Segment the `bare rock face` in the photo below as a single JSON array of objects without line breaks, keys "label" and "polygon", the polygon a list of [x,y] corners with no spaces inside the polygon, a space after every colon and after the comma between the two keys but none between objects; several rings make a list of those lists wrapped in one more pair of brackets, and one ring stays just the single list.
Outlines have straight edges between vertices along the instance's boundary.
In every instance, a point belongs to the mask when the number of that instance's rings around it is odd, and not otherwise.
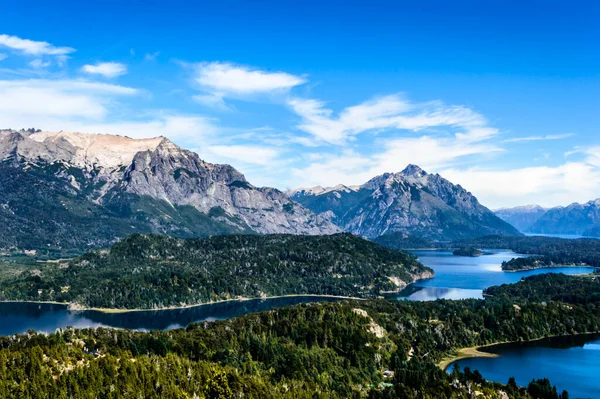
[{"label": "bare rock face", "polygon": [[330,188],[292,190],[290,194],[292,198],[314,211],[322,214],[344,229],[355,234],[373,238],[387,234],[400,232],[437,240],[447,240],[480,236],[488,234],[519,235],[518,231],[498,218],[488,209],[479,203],[475,196],[458,185],[453,184],[437,174],[429,174],[415,165],[410,165],[398,173],[388,173],[375,177],[361,186],[357,187],[338,186]]},{"label": "bare rock face", "polygon": [[[285,193],[273,188],[252,186],[239,171],[229,165],[211,164],[200,159],[197,154],[179,147],[164,137],[138,140],[120,136],[80,133],[0,130],[0,157],[5,176],[16,172],[5,168],[9,166],[34,177],[52,181],[58,197],[68,196],[70,200],[93,202],[94,212],[106,220],[113,216],[119,218],[132,218],[136,222],[143,222],[146,232],[175,233],[185,236],[195,236],[198,230],[194,224],[204,223],[201,236],[229,232],[238,232],[313,234],[331,234],[341,231],[327,217],[318,215],[290,199]],[[6,197],[16,198],[10,190],[0,188],[0,203]],[[81,214],[81,205],[72,205],[70,210],[76,209]],[[11,212],[9,200],[5,208]],[[218,228],[212,231],[212,223]],[[139,230],[135,225],[131,232]]]}]

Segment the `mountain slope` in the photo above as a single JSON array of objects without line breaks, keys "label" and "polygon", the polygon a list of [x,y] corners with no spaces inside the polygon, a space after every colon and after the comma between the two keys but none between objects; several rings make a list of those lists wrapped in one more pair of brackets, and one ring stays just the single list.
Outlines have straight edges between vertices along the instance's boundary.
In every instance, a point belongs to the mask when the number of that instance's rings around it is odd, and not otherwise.
[{"label": "mountain slope", "polygon": [[432,271],[420,264],[413,255],[388,249],[350,234],[345,233],[325,236],[271,235],[232,235],[198,239],[179,239],[167,236],[147,235],[133,235],[114,245],[111,249],[89,252],[65,265],[50,264],[31,274],[27,273],[4,283],[0,288],[0,299],[52,300],[72,302],[88,307],[133,308],[155,308],[187,305],[243,297],[256,297],[298,294],[365,296],[391,291],[398,291],[417,279],[434,276]]},{"label": "mountain slope", "polygon": [[399,232],[430,239],[441,240],[449,240],[474,237],[491,234],[508,235],[520,235],[514,227],[503,221],[487,208],[481,205],[471,193],[458,186],[451,183],[437,174],[428,174],[417,166],[410,165],[400,173],[387,173],[376,177],[359,187],[345,187],[321,190],[294,190],[288,193],[292,198],[310,209],[327,217],[343,229],[352,233],[372,238],[387,234]]},{"label": "mountain slope", "polygon": [[498,217],[515,227],[522,232],[530,232],[533,224],[549,210],[538,205],[526,205],[512,208],[505,208],[496,210],[495,213]]},{"label": "mountain slope", "polygon": [[310,234],[330,234],[340,231],[332,223],[291,200],[277,189],[253,187],[242,174],[229,165],[210,164],[200,159],[197,154],[180,148],[163,137],[137,140],[119,136],[61,132],[57,133],[2,130],[0,136],[0,222],[5,228],[0,231],[0,248],[63,248],[81,249],[106,245],[131,233],[165,233],[185,237],[244,232]]},{"label": "mountain slope", "polygon": [[530,229],[532,233],[555,234],[569,234],[589,236],[600,236],[600,199],[595,199],[584,204],[574,203],[566,207],[557,207],[549,210],[533,224]]}]

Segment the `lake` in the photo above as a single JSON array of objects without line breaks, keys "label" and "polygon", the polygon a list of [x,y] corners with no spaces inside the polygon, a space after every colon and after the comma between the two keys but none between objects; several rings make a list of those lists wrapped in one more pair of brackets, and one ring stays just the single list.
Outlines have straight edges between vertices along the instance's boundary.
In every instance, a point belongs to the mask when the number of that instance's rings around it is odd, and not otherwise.
[{"label": "lake", "polygon": [[594,268],[586,267],[563,267],[547,268],[518,272],[504,272],[501,268],[501,263],[510,259],[523,256],[508,250],[483,250],[487,254],[477,257],[465,257],[453,255],[452,251],[444,251],[420,250],[412,251],[424,265],[433,269],[435,273],[435,278],[418,282],[411,286],[410,295],[399,297],[403,299],[416,300],[483,298],[483,290],[491,286],[518,282],[525,277],[546,273],[583,274],[592,272]]},{"label": "lake", "polygon": [[222,302],[179,309],[172,309],[152,311],[136,311],[112,313],[108,313],[97,311],[69,311],[66,305],[42,303],[0,302],[0,335],[10,335],[35,330],[39,332],[53,332],[60,328],[69,327],[86,328],[105,327],[134,329],[143,331],[150,330],[164,330],[184,327],[195,322],[212,321],[237,317],[250,313],[268,310],[274,308],[313,302],[333,302],[343,300],[339,298],[312,296],[291,296],[285,297]]},{"label": "lake", "polygon": [[[456,362],[461,368],[469,367],[473,370],[477,369],[487,380],[506,383],[510,377],[514,377],[518,385],[526,386],[532,379],[547,377],[559,391],[568,390],[570,398],[600,398],[600,384],[598,384],[598,374],[600,370],[600,335],[587,335],[572,337],[558,337],[522,344],[506,344],[485,348],[486,352],[496,353],[501,356],[497,358],[472,358],[460,360]],[[453,364],[447,369],[452,371]]]}]

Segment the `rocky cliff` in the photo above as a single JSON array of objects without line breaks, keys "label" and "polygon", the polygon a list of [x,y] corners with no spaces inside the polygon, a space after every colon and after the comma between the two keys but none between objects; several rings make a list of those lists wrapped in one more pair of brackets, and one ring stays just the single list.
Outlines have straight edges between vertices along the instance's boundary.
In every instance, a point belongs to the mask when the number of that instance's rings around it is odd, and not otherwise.
[{"label": "rocky cliff", "polygon": [[410,165],[399,173],[388,173],[375,177],[361,186],[356,187],[338,186],[338,188],[317,190],[311,189],[294,190],[288,193],[292,198],[314,211],[330,219],[344,230],[363,236],[372,238],[391,233],[401,232],[424,238],[439,240],[448,240],[474,237],[491,234],[516,235],[520,234],[514,227],[503,221],[487,208],[480,204],[476,197],[459,185],[455,185],[437,174],[429,174],[415,165]]},{"label": "rocky cliff", "polygon": [[78,133],[1,130],[0,136],[0,222],[9,227],[0,233],[0,247],[21,247],[52,246],[75,248],[104,245],[133,232],[167,233],[183,237],[202,236],[234,232],[314,234],[331,234],[340,230],[325,217],[319,216],[290,199],[278,189],[252,186],[233,166],[213,164],[201,160],[197,154],[179,147],[164,137],[138,140],[120,136]]}]

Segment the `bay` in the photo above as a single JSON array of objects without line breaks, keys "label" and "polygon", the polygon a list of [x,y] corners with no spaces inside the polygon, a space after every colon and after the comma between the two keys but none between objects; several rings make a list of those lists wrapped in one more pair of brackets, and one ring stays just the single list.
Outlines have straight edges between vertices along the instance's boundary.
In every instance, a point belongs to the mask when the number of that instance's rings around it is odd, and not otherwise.
[{"label": "bay", "polygon": [[185,327],[191,323],[202,322],[208,322],[242,316],[246,314],[282,307],[313,302],[336,302],[344,299],[325,296],[287,296],[274,298],[227,301],[184,308],[159,310],[114,312],[106,312],[90,310],[82,311],[74,311],[68,310],[66,305],[47,303],[19,302],[0,302],[0,335],[10,335],[24,333],[30,330],[49,333],[53,332],[60,328],[72,327],[83,328],[107,327],[145,331],[152,330],[164,330]]},{"label": "bay", "polygon": [[486,249],[483,256],[473,257],[466,257],[453,255],[452,251],[444,251],[424,250],[412,251],[424,265],[433,269],[435,273],[434,278],[417,282],[411,288],[408,295],[399,296],[400,299],[417,300],[455,299],[483,298],[483,290],[491,286],[514,283],[525,277],[546,273],[583,274],[591,273],[594,269],[590,267],[563,267],[543,268],[532,270],[516,272],[506,272],[501,269],[501,262],[524,256],[509,250],[502,250]]},{"label": "bay", "polygon": [[459,360],[448,367],[449,372],[457,364],[463,369],[468,366],[471,370],[478,370],[486,380],[506,383],[510,377],[514,377],[517,384],[525,387],[532,379],[549,378],[552,384],[556,386],[558,391],[567,390],[571,398],[600,398],[600,385],[597,380],[600,369],[600,335],[581,335],[566,337],[555,337],[533,342],[517,344],[503,344],[481,349],[501,356],[496,358],[471,358]]}]

